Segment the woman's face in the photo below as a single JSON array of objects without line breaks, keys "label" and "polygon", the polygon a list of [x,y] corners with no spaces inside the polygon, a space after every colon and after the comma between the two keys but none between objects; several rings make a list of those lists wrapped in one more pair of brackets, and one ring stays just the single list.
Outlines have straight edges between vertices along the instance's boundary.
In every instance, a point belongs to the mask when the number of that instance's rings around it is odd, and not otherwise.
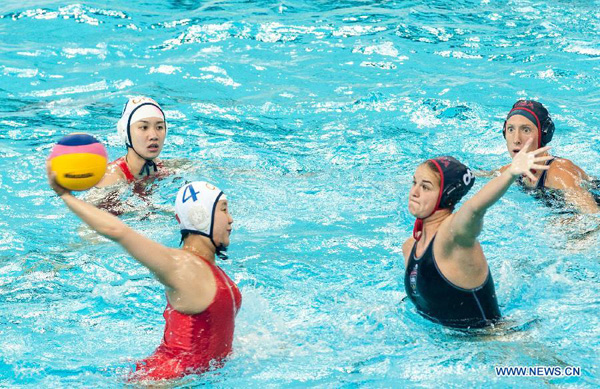
[{"label": "woman's face", "polygon": [[532,139],[532,141],[529,152],[537,149],[539,134],[537,126],[527,118],[521,115],[514,115],[507,120],[505,130],[506,145],[511,158],[523,148],[528,139]]},{"label": "woman's face", "polygon": [[409,205],[408,203],[409,212],[414,216],[418,218],[426,218],[432,214],[436,206],[440,190],[440,180],[436,174],[425,164],[421,164],[416,170],[413,179],[413,183],[409,193]]},{"label": "woman's face", "polygon": [[233,219],[229,211],[228,204],[227,200],[220,200],[217,204],[215,211],[215,216],[213,228],[213,239],[217,247],[221,246],[226,247],[230,244],[230,236],[232,228]]},{"label": "woman's face", "polygon": [[163,118],[153,117],[149,117],[132,123],[130,127],[130,132],[132,144],[136,152],[145,159],[152,160],[157,157],[158,157],[163,147],[166,134],[166,126]]}]

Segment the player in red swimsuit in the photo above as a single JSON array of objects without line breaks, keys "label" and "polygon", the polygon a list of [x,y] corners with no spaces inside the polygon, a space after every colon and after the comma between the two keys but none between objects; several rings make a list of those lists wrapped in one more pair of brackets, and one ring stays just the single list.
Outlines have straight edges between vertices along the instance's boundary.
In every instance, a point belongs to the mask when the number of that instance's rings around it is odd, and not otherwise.
[{"label": "player in red swimsuit", "polygon": [[123,181],[132,182],[136,179],[160,174],[163,166],[158,157],[162,150],[166,135],[167,129],[165,115],[158,103],[152,99],[145,97],[135,97],[128,100],[125,106],[121,117],[117,124],[118,133],[120,138],[127,147],[127,154],[110,163],[103,178],[96,186],[101,187],[109,186]]},{"label": "player in red swimsuit", "polygon": [[152,380],[176,378],[188,374],[197,374],[221,365],[232,350],[235,317],[241,306],[241,294],[236,285],[215,262],[215,256],[224,257],[224,252],[229,243],[233,220],[228,211],[228,203],[224,194],[217,188],[205,182],[193,182],[182,187],[177,195],[175,209],[181,232],[183,245],[181,249],[168,248],[143,236],[127,226],[116,217],[76,197],[56,183],[56,175],[47,167],[50,186],[73,212],[93,229],[102,235],[118,243],[138,261],[152,271],[166,289],[167,306],[164,312],[165,330],[161,344],[151,356],[137,363],[135,371],[130,376],[130,380]]}]

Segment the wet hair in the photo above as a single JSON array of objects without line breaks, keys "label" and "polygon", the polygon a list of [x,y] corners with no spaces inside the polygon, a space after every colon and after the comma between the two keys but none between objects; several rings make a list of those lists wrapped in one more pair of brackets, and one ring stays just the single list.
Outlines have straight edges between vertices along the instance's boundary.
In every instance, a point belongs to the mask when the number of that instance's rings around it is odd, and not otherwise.
[{"label": "wet hair", "polygon": [[432,160],[428,160],[424,162],[420,165],[422,166],[424,165],[428,167],[431,172],[436,176],[438,187],[441,183],[441,176],[435,164]]}]

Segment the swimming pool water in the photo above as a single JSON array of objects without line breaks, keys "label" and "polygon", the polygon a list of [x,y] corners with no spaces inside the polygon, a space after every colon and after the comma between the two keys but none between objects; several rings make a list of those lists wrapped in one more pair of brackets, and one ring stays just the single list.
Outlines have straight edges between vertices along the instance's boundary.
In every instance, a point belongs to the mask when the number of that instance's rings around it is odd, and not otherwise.
[{"label": "swimming pool water", "polygon": [[[469,334],[440,327],[421,318],[404,298],[402,243],[411,232],[413,220],[407,210],[407,194],[416,164],[431,156],[451,154],[474,169],[491,170],[509,162],[500,129],[507,110],[519,97],[538,98],[548,107],[557,126],[552,153],[570,159],[596,177],[600,175],[600,1],[247,1],[29,1],[0,3],[0,341],[0,387],[121,387],[131,363],[152,353],[162,337],[165,300],[161,285],[112,242],[93,238],[51,192],[45,180],[44,163],[54,141],[75,130],[91,133],[106,144],[111,160],[123,154],[114,126],[128,95],[147,94],[161,103],[167,114],[170,129],[161,158],[193,160],[171,177],[152,184],[146,199],[123,192],[129,212],[122,217],[128,224],[163,244],[175,247],[180,237],[170,208],[178,188],[186,180],[208,180],[227,192],[235,221],[229,260],[221,265],[240,286],[244,300],[238,317],[232,358],[223,369],[177,382],[175,386],[212,385],[219,387],[295,386],[349,387],[450,386],[599,386],[600,234],[580,235],[599,224],[593,217],[569,215],[548,207],[514,187],[488,213],[480,240],[494,276],[499,303],[507,323],[499,330]],[[496,377],[494,366],[581,366],[582,376],[568,378]],[[474,191],[488,181],[478,177]]]}]

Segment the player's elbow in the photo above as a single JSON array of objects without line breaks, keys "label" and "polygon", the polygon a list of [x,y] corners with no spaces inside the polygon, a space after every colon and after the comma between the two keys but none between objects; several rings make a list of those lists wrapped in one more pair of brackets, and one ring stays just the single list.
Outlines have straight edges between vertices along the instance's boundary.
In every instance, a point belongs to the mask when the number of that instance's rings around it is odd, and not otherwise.
[{"label": "player's elbow", "polygon": [[100,234],[109,239],[116,242],[121,242],[127,235],[129,228],[124,225],[110,225],[108,226],[104,226],[102,229],[98,230]]}]

